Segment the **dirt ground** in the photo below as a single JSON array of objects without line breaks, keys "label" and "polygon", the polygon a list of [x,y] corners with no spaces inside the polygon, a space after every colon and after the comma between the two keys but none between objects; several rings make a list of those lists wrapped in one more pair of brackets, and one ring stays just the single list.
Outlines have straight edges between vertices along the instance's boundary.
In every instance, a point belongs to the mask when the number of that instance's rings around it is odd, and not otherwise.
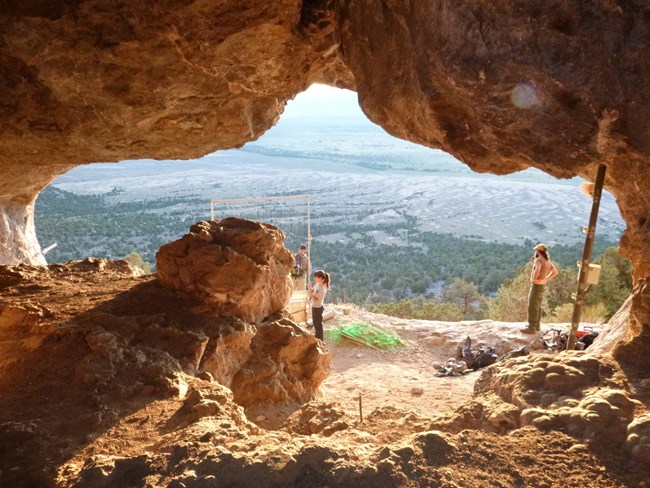
[{"label": "dirt ground", "polygon": [[[336,341],[326,339],[332,354],[332,372],[322,385],[324,401],[337,401],[345,410],[357,411],[359,394],[362,400],[362,409],[368,413],[376,408],[389,406],[429,416],[451,412],[461,404],[471,399],[474,383],[480,372],[473,372],[459,377],[435,377],[434,362],[443,363],[449,358],[419,337],[409,339],[407,334],[402,332],[401,337],[407,344],[395,351],[378,351],[343,338]],[[335,326],[343,320],[339,319],[325,324],[326,329]]]},{"label": "dirt ground", "polygon": [[[200,487],[209,486],[306,487],[327,486],[556,487],[573,486],[616,487],[647,486],[650,472],[619,445],[590,445],[561,431],[528,426],[501,432],[480,428],[481,406],[472,395],[475,383],[483,377],[480,371],[457,377],[436,378],[433,363],[447,361],[468,335],[477,343],[490,343],[500,355],[532,340],[518,332],[521,324],[482,322],[447,323],[403,320],[369,313],[352,307],[336,307],[336,319],[324,323],[327,331],[345,323],[371,322],[396,332],[406,345],[393,351],[377,351],[350,341],[325,339],[331,354],[331,372],[321,386],[322,397],[306,404],[259,405],[245,410],[234,402],[232,392],[211,379],[192,376],[176,370],[163,353],[168,344],[133,340],[130,346],[103,341],[101,332],[119,314],[121,327],[167,320],[188,326],[184,303],[155,285],[154,277],[133,277],[125,266],[90,263],[41,270],[29,267],[0,267],[0,486],[87,486]],[[179,328],[169,341],[185,338],[188,331]],[[626,384],[623,372],[615,371],[616,384]],[[363,423],[359,414],[359,394],[362,402]]]}]

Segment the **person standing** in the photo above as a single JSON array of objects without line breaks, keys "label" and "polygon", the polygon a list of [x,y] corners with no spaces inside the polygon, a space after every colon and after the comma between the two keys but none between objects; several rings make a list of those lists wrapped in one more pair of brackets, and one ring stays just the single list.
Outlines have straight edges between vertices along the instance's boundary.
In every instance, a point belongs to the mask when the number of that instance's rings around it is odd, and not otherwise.
[{"label": "person standing", "polygon": [[295,255],[296,266],[301,270],[303,274],[309,275],[310,269],[310,261],[309,257],[307,253],[307,247],[304,243],[299,246],[299,251]]},{"label": "person standing", "polygon": [[559,273],[554,265],[551,261],[546,244],[539,244],[534,247],[535,252],[534,263],[531,275],[531,285],[528,298],[528,326],[520,331],[524,333],[534,333],[540,331],[540,325],[542,309],[542,304],[546,283],[555,277]]},{"label": "person standing", "polygon": [[315,330],[315,334],[316,338],[323,340],[323,314],[324,308],[323,303],[325,295],[330,288],[331,281],[329,273],[322,270],[319,270],[314,273],[314,280],[315,284],[312,288],[311,282],[307,284],[308,290],[308,294],[312,299],[312,319]]},{"label": "person standing", "polygon": [[299,290],[305,290],[310,272],[310,260],[307,251],[307,247],[305,244],[301,244],[298,251],[294,256],[295,264],[291,273],[294,281],[294,289]]}]

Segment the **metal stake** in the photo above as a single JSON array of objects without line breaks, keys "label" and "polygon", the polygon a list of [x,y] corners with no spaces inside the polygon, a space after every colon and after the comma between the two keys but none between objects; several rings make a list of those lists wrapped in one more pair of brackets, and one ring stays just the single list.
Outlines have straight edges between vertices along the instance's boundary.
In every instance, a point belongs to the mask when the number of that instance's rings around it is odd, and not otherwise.
[{"label": "metal stake", "polygon": [[597,173],[594,190],[592,206],[587,233],[583,250],[583,255],[579,270],[578,285],[573,312],[571,328],[567,342],[566,350],[573,350],[576,342],[576,334],[579,324],[587,286],[587,277],[594,241],[598,214],[606,170],[606,166],[600,163]]},{"label": "metal stake", "polygon": [[362,396],[360,392],[358,400],[359,402],[359,407],[360,423],[363,423],[362,403]]}]

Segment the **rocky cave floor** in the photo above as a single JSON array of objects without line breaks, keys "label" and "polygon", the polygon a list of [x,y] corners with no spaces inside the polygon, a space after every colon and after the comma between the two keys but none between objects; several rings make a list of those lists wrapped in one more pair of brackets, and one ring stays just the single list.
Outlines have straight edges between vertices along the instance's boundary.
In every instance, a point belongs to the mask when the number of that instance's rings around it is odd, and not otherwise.
[{"label": "rocky cave floor", "polygon": [[[336,319],[325,324],[329,328],[343,322],[369,320],[397,331],[407,344],[398,351],[380,352],[342,340],[326,341],[332,356],[331,373],[321,386],[322,397],[306,404],[250,402],[246,409],[237,404],[231,391],[200,370],[191,372],[199,330],[213,329],[224,335],[238,328],[232,320],[192,315],[192,303],[159,286],[154,276],[137,276],[126,263],[91,260],[47,267],[0,266],[0,486],[204,486],[440,486],[444,487],[509,486],[646,486],[650,475],[650,381],[628,377],[625,369],[608,356],[595,358],[584,353],[557,355],[542,354],[514,359],[459,378],[435,378],[432,362],[447,359],[466,335],[508,350],[529,340],[517,332],[520,325],[489,322],[452,324],[400,320],[372,314],[350,307],[339,307]],[[358,395],[362,395],[364,420],[359,422]]]}]

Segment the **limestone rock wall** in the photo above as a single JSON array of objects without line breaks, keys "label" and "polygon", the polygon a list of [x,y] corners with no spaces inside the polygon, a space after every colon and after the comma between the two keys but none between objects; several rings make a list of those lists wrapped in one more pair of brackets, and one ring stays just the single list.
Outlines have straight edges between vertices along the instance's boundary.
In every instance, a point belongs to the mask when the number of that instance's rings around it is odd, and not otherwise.
[{"label": "limestone rock wall", "polygon": [[650,261],[643,256],[643,243],[650,239],[650,230],[647,216],[650,212],[650,65],[647,54],[650,43],[649,9],[640,4],[609,2],[480,1],[460,3],[453,0],[390,2],[368,0],[341,4],[339,13],[343,55],[355,76],[361,105],[369,118],[396,136],[452,153],[476,171],[503,174],[533,166],[562,179],[578,175],[594,181],[597,163],[608,164],[606,188],[615,195],[628,226],[621,250],[634,264],[637,278],[650,275]]},{"label": "limestone rock wall", "polygon": [[[59,175],[80,164],[142,158],[195,158],[223,148],[237,147],[255,139],[275,124],[287,101],[316,81],[354,88],[353,77],[339,56],[332,1],[302,2],[298,0],[191,1],[173,2],[116,2],[109,0],[82,0],[55,2],[5,2],[0,5],[0,134],[0,209],[18,203],[29,208],[39,191]],[[0,262],[8,263],[15,259],[34,264],[42,264],[42,256],[27,258],[20,249],[39,248],[34,236],[23,230],[15,232],[10,260],[0,253]],[[21,222],[12,222],[13,227],[27,229]]]},{"label": "limestone rock wall", "polygon": [[8,203],[4,206],[0,206],[0,263],[17,264],[22,262],[41,265],[47,264],[37,243],[35,231],[33,202],[27,205],[12,203]]},{"label": "limestone rock wall", "polygon": [[290,400],[306,402],[314,398],[319,387],[329,374],[331,357],[328,348],[311,334],[306,334],[290,321],[282,320],[259,326],[251,344],[251,353],[249,361],[242,367],[232,379],[231,388],[236,402],[246,407],[261,403],[270,403]]}]

